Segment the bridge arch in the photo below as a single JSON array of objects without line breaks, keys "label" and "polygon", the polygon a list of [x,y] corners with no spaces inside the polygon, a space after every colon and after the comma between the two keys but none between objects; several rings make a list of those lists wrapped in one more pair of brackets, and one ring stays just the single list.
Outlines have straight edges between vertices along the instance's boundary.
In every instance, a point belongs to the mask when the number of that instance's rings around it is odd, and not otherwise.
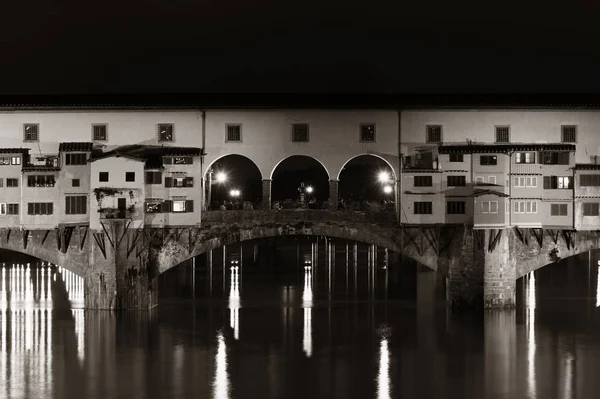
[{"label": "bridge arch", "polygon": [[[203,179],[210,187],[205,186],[207,204],[210,196],[211,206],[217,207],[227,200],[234,199],[230,197],[229,192],[234,189],[240,190],[237,199],[243,201],[248,201],[256,205],[262,201],[262,185],[263,173],[258,165],[250,157],[235,153],[231,153],[220,156],[207,165],[204,171]],[[217,181],[219,172],[223,172],[227,176],[227,180],[221,182]],[[209,178],[209,172],[212,171],[217,174]]]},{"label": "bridge arch", "polygon": [[428,255],[419,256],[403,249],[400,237],[402,231],[396,227],[372,224],[368,224],[363,221],[359,222],[347,222],[328,220],[320,221],[297,221],[286,223],[280,223],[268,221],[244,224],[223,223],[215,224],[208,229],[197,241],[191,251],[187,244],[187,239],[183,234],[180,240],[171,239],[164,243],[155,255],[157,257],[158,273],[161,274],[194,257],[224,246],[257,239],[273,237],[316,236],[327,237],[372,244],[389,249],[428,267],[437,271],[437,257]]},{"label": "bridge arch", "polygon": [[244,155],[236,153],[228,153],[226,154],[221,155],[210,162],[209,164],[205,165],[205,168],[203,178],[207,179],[206,178],[209,171],[213,166],[224,159],[224,158],[233,156],[240,157],[252,163],[256,168],[261,176],[261,180],[263,178],[263,174],[258,165],[250,158]]},{"label": "bridge arch", "polygon": [[339,180],[344,169],[349,163],[356,159],[360,157],[367,156],[374,157],[380,159],[386,163],[391,170],[392,178],[393,180],[397,180],[397,176],[398,174],[391,162],[381,155],[373,153],[367,153],[363,153],[355,155],[348,159],[341,167],[336,177],[337,180]]},{"label": "bridge arch", "polygon": [[[64,254],[57,250],[55,251],[46,251],[42,248],[26,249],[20,250],[11,246],[7,247],[4,242],[0,246],[0,250],[7,251],[9,258],[11,253],[30,256],[36,258],[41,262],[53,264],[69,271],[80,277],[84,277],[83,269],[83,265],[66,261]],[[16,262],[22,264],[33,263],[35,262]],[[4,263],[9,264],[9,261],[1,261],[0,264]]]},{"label": "bridge arch", "polygon": [[271,184],[272,200],[277,201],[298,200],[300,195],[299,190],[302,183],[313,188],[312,193],[306,194],[319,201],[326,201],[329,197],[329,187],[330,173],[326,166],[318,159],[314,157],[306,155],[293,155],[284,158],[277,163],[271,172]]},{"label": "bridge arch", "polygon": [[270,179],[273,179],[273,176],[278,167],[285,161],[295,157],[299,157],[308,158],[318,162],[322,167],[325,172],[327,173],[328,179],[331,179],[331,175],[324,163],[317,158],[309,155],[297,154],[295,155],[291,155],[284,158],[277,162],[273,168],[270,174]]}]

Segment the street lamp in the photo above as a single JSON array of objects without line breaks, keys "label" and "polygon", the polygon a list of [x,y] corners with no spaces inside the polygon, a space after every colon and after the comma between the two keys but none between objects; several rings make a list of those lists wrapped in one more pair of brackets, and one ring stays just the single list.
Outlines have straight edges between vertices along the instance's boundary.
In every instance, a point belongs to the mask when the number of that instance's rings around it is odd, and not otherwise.
[{"label": "street lamp", "polygon": [[389,173],[385,171],[381,171],[378,175],[378,178],[379,182],[384,183],[389,183],[390,179],[390,175]]},{"label": "street lamp", "polygon": [[219,171],[221,172],[217,172],[216,177],[216,182],[219,183],[224,183],[227,179],[227,175],[225,172]]},{"label": "street lamp", "polygon": [[385,185],[383,188],[383,192],[386,194],[391,194],[393,192],[393,188],[389,185]]},{"label": "street lamp", "polygon": [[230,192],[230,196],[234,198],[240,197],[241,193],[242,192],[238,189],[232,189]]},{"label": "street lamp", "polygon": [[305,187],[306,193],[311,194],[312,194],[314,190],[312,186],[308,186],[306,188]]},{"label": "street lamp", "polygon": [[[208,172],[208,177],[209,181],[208,181],[207,210],[210,210],[212,200],[212,196],[213,172],[212,167]],[[227,175],[226,173],[222,171],[217,171],[219,172],[216,172],[215,182],[221,184],[227,181]]]}]

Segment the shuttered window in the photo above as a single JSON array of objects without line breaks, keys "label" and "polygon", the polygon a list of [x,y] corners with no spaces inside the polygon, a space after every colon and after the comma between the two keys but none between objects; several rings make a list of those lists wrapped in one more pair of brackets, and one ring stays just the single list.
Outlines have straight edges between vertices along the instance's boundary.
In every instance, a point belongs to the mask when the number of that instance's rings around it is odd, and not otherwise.
[{"label": "shuttered window", "polygon": [[53,213],[53,204],[54,203],[51,202],[47,203],[28,203],[28,214],[31,215],[52,215]]},{"label": "shuttered window", "polygon": [[297,124],[293,124],[292,127],[292,141],[295,142],[308,142],[309,140],[309,124],[299,123]]},{"label": "shuttered window", "polygon": [[65,212],[67,215],[78,214],[87,214],[87,196],[83,195],[84,196],[65,196]]}]

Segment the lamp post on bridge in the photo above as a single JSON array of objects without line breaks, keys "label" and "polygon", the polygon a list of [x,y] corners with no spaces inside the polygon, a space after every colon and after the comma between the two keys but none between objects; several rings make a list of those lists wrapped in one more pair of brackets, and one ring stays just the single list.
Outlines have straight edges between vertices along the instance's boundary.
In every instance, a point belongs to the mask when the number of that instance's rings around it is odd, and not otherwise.
[{"label": "lamp post on bridge", "polygon": [[207,210],[210,210],[211,206],[212,198],[212,185],[215,183],[221,184],[227,181],[227,174],[224,172],[220,171],[216,172],[216,178],[214,182],[213,181],[213,174],[214,172],[212,168],[208,170],[208,190],[207,201],[208,207],[207,205]]}]

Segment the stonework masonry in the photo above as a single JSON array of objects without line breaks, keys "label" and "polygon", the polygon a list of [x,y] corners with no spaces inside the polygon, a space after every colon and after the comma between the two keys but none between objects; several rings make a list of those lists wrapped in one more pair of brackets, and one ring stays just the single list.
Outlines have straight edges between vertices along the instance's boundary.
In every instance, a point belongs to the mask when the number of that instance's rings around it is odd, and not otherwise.
[{"label": "stonework masonry", "polygon": [[600,231],[583,232],[535,229],[475,229],[465,225],[421,226],[398,225],[394,214],[375,214],[351,211],[303,210],[278,211],[258,210],[253,211],[211,211],[204,214],[202,226],[191,226],[133,229],[127,219],[103,220],[102,230],[92,230],[84,226],[66,226],[51,230],[38,230],[0,229],[0,248],[28,254],[61,266],[85,278],[86,307],[90,309],[146,309],[157,305],[157,279],[158,275],[194,257],[223,246],[257,239],[285,236],[318,236],[336,238],[388,248],[392,260],[400,254],[430,269],[447,280],[447,303],[457,309],[503,308],[515,306],[515,288],[517,279],[543,266],[600,246]]}]

